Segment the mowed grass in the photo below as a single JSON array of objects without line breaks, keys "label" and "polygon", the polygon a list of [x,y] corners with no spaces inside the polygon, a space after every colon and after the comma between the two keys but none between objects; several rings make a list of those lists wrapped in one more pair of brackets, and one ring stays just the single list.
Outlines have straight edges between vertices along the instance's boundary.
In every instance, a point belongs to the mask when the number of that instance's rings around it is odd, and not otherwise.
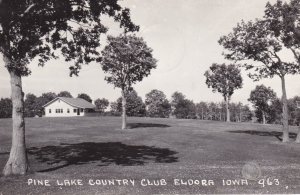
[{"label": "mowed grass", "polygon": [[[31,173],[25,176],[7,177],[0,176],[0,194],[118,194],[188,194],[211,193],[300,193],[300,144],[292,143],[281,143],[281,126],[246,123],[229,123],[209,121],[169,119],[128,118],[130,129],[120,130],[121,119],[117,117],[75,117],[73,118],[34,118],[26,119],[26,139],[30,163]],[[259,166],[261,173],[260,179],[269,179],[265,186],[258,184],[258,180],[248,180],[248,185],[223,185],[222,180],[228,180],[243,179],[242,170],[244,165],[255,161]],[[8,157],[11,141],[11,119],[0,119],[0,168],[3,168]],[[135,181],[135,186],[117,185],[110,186],[96,185],[89,185],[90,178],[94,181],[98,179],[131,179]],[[213,180],[215,184],[210,186],[194,185],[174,185],[174,179],[193,180]],[[66,179],[81,179],[84,185],[58,186],[56,180],[62,181]],[[166,179],[167,185],[153,186],[155,185],[141,186],[141,179],[158,180]],[[27,185],[28,179],[49,180],[51,186]],[[297,128],[291,127],[291,140],[295,139]],[[278,178],[279,186],[271,182]]]}]

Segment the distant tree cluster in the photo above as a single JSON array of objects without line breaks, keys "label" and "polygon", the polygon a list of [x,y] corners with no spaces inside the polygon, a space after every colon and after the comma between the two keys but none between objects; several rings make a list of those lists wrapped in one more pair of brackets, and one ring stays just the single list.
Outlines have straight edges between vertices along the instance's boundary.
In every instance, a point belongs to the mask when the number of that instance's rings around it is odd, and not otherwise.
[{"label": "distant tree cluster", "polygon": [[269,87],[267,88],[266,86],[262,85],[258,85],[255,89],[251,91],[249,101],[254,105],[255,109],[256,115],[263,124],[267,123],[266,122],[266,114],[271,111],[271,104],[276,98],[276,93]]},{"label": "distant tree cluster", "polygon": [[[194,119],[207,120],[222,121],[226,121],[226,103],[224,102],[216,103],[218,102],[205,102],[195,103],[191,100],[187,99],[183,93],[177,91],[172,94],[170,102],[166,97],[166,96],[161,90],[154,89],[145,95],[145,103],[135,90],[133,90],[129,93],[130,95],[126,96],[127,106],[126,111],[128,116],[145,117],[161,118],[165,118],[174,117],[180,119]],[[248,105],[244,105],[241,103],[230,103],[229,108],[231,111],[231,121],[236,122],[244,122],[251,121],[253,114]],[[114,116],[121,116],[122,112],[122,101],[121,97],[114,102],[110,102],[110,114]]]},{"label": "distant tree cluster", "polygon": [[108,100],[104,98],[101,99],[99,98],[97,99],[96,99],[94,103],[95,103],[96,109],[98,111],[101,113],[104,113],[107,108],[109,105],[109,100]]},{"label": "distant tree cluster", "polygon": [[171,98],[172,114],[173,115],[177,118],[195,119],[196,117],[196,108],[194,102],[188,99],[180,92],[174,92]]},{"label": "distant tree cluster", "polygon": [[[180,119],[194,119],[220,121],[227,121],[227,113],[226,102],[203,102],[195,103],[191,100],[187,99],[183,93],[179,92],[173,92],[170,102],[162,91],[154,89],[145,95],[145,103],[142,99],[133,88],[126,96],[126,112],[127,116],[138,117],[166,118],[173,117]],[[282,103],[281,99],[277,97],[275,92],[269,87],[263,85],[259,85],[251,91],[248,101],[252,103],[254,110],[252,111],[249,106],[241,103],[229,103],[230,117],[230,121],[235,122],[248,122],[252,120],[255,115],[257,122],[265,124],[282,124]],[[31,93],[26,94],[24,102],[24,116],[29,117],[42,116],[44,113],[42,106],[57,97],[73,97],[69,91],[62,91],[58,94],[51,92],[44,93],[40,96],[37,96]],[[116,101],[112,102],[104,98],[95,99],[96,111],[103,115],[121,116],[122,112],[122,99],[120,96]],[[297,108],[297,101],[300,101],[300,96],[296,96],[288,100],[289,118],[289,125],[299,125],[300,121],[300,109]],[[12,114],[12,102],[10,98],[0,98],[0,118],[11,118]],[[92,103],[90,96],[84,93],[80,93],[77,97],[83,98]],[[108,106],[110,106],[110,110],[107,111]]]},{"label": "distant tree cluster", "polygon": [[0,118],[11,118],[12,116],[12,102],[10,98],[1,98],[0,101]]},{"label": "distant tree cluster", "polygon": [[[70,92],[66,91],[61,91],[61,92],[57,94],[53,92],[50,92],[44,93],[40,96],[37,96],[31,93],[26,94],[24,101],[24,116],[27,117],[33,117],[37,116],[41,117],[44,113],[43,105],[44,105],[57,97],[68,97],[72,98],[73,97]],[[11,118],[12,116],[12,102],[10,98],[1,98],[0,101],[0,118]],[[90,96],[84,93],[79,93],[81,94],[78,94],[77,98],[81,98],[86,100],[87,101],[92,102],[92,100]],[[104,109],[106,109],[107,105]]]},{"label": "distant tree cluster", "polygon": [[[276,98],[272,100],[266,113],[266,123],[273,124],[282,124],[282,101],[280,98],[276,97]],[[300,109],[298,108],[297,107],[297,101],[300,101],[300,96],[296,96],[292,98],[287,99],[289,112],[288,111],[289,120],[288,122],[289,124],[294,126],[299,125],[300,119]],[[259,110],[255,110],[255,114],[258,120],[258,122],[263,122],[263,118],[262,114]]]},{"label": "distant tree cluster", "polygon": [[[227,117],[226,118],[227,113],[226,104],[225,102],[203,102],[203,101],[197,104],[196,105],[196,109],[197,117],[198,119],[205,120],[226,121]],[[230,121],[235,122],[247,122],[252,120],[252,118],[253,114],[248,105],[243,105],[243,104],[239,102],[240,103],[230,103],[229,105],[229,109],[231,113],[230,118],[231,116]]]},{"label": "distant tree cluster", "polygon": [[[126,115],[129,116],[143,117],[146,116],[146,106],[142,99],[137,93],[135,90],[130,90],[132,91],[127,92],[125,96],[126,102]],[[111,105],[111,114],[115,116],[121,116],[122,114],[122,97],[119,97],[116,102],[112,102]]]},{"label": "distant tree cluster", "polygon": [[[268,123],[269,124],[282,124],[283,121],[282,116],[282,99],[278,98],[275,92],[269,87],[267,87],[263,85],[258,85],[255,89],[251,91],[250,96],[248,100],[253,104],[254,110],[255,108],[254,113],[257,119],[257,121],[264,124]],[[288,110],[288,118],[289,116],[288,124],[291,125],[299,125],[300,117],[300,110],[297,106],[297,101],[300,101],[300,97],[299,96],[295,96],[295,97],[288,99],[287,98]]]},{"label": "distant tree cluster", "polygon": [[147,116],[152,117],[164,118],[168,118],[171,112],[171,105],[167,99],[165,94],[163,92],[156,89],[155,89],[146,94],[146,98],[145,103],[147,107]]}]

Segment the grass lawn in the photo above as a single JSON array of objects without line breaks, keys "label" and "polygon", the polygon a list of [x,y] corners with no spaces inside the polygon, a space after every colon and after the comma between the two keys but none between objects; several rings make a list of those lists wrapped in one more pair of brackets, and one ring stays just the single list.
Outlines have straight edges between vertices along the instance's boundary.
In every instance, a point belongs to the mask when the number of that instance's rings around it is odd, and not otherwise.
[{"label": "grass lawn", "polygon": [[[0,177],[0,194],[133,194],[176,194],[225,193],[300,193],[300,144],[280,142],[281,132],[281,126],[244,123],[229,123],[194,120],[131,118],[127,119],[131,128],[127,130],[120,130],[121,119],[116,117],[78,117],[73,118],[36,118],[26,119],[26,136],[31,172],[27,176]],[[0,168],[3,168],[8,157],[11,141],[11,119],[0,119]],[[241,180],[246,176],[242,174],[243,166],[255,163],[259,166],[255,169],[248,169],[249,174],[261,173],[258,179]],[[28,181],[48,182],[49,186],[28,184]],[[291,140],[295,139],[297,128],[293,127],[290,134]],[[111,185],[104,185],[109,179]],[[187,180],[191,185],[184,185]]]}]

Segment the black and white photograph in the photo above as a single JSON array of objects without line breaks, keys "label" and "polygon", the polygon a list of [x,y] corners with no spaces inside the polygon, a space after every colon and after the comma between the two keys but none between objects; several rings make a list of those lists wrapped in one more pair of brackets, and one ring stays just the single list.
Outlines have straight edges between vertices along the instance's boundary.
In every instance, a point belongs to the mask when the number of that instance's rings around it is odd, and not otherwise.
[{"label": "black and white photograph", "polygon": [[300,194],[300,0],[80,0],[0,0],[0,195],[78,195],[215,194]]}]

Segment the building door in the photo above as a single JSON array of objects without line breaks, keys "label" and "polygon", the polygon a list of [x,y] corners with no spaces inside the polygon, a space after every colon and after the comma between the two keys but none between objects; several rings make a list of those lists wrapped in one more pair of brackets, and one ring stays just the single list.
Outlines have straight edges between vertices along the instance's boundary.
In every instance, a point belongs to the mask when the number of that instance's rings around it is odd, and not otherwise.
[{"label": "building door", "polygon": [[78,107],[77,111],[77,115],[80,115],[80,109]]}]

